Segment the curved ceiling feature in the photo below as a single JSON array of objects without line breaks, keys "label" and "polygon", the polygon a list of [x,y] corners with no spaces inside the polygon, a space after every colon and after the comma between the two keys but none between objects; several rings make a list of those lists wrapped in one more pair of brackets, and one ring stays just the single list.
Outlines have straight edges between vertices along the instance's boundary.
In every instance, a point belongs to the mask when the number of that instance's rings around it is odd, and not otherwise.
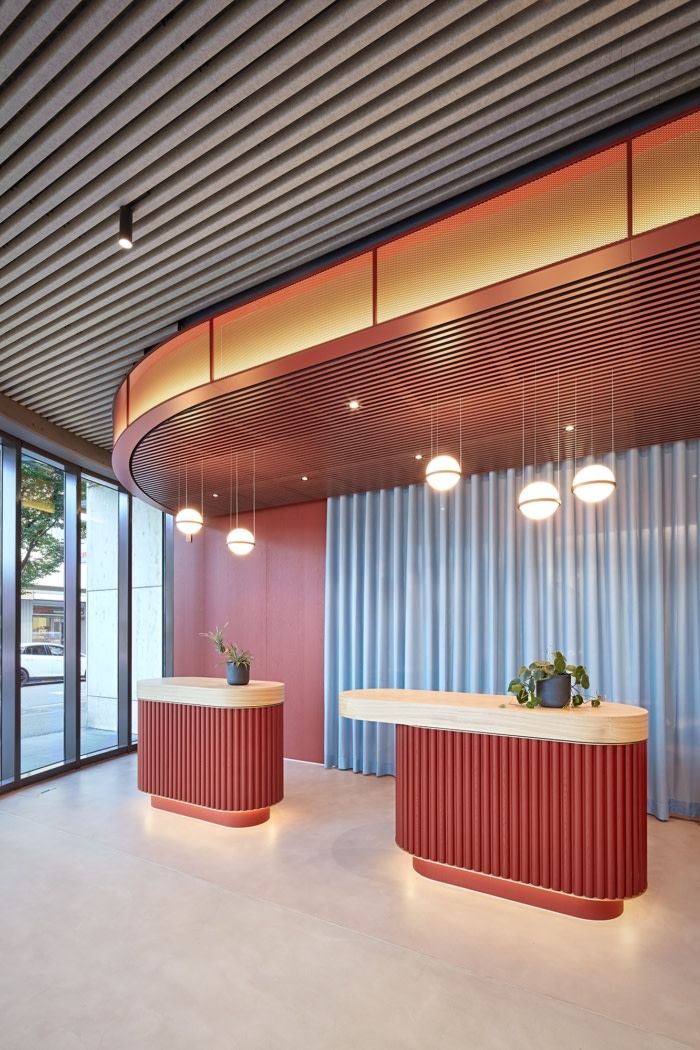
[{"label": "curved ceiling feature", "polygon": [[[565,414],[587,409],[588,423],[573,430],[581,454],[612,447],[612,371],[618,398],[617,448],[663,442],[699,434],[700,350],[693,285],[700,277],[700,112],[695,111],[543,174],[197,324],[157,348],[130,372],[115,400],[113,466],[122,483],[170,510],[176,509],[192,472],[201,479],[203,509],[215,514],[230,491],[231,455],[257,460],[259,505],[268,506],[409,482],[421,476],[420,459],[435,451],[460,453],[457,416],[461,411],[464,470],[474,473],[516,465],[521,459],[522,399],[525,395],[528,434],[533,431],[529,459],[546,460],[562,449],[562,432],[555,419],[554,377],[558,374]],[[241,493],[244,507],[250,500],[247,481]],[[572,437],[563,444],[565,455],[574,450]]]},{"label": "curved ceiling feature", "polygon": [[[700,380],[696,290],[700,282],[700,220],[688,220],[697,242],[535,292],[528,277],[518,282],[524,297],[511,302],[474,301],[475,312],[451,317],[453,302],[426,312],[425,325],[411,333],[403,319],[367,331],[365,347],[340,356],[309,355],[306,366],[274,375],[234,388],[194,404],[147,428],[130,456],[131,483],[160,505],[174,510],[184,496],[186,473],[198,507],[203,471],[205,515],[225,514],[229,506],[231,451],[238,450],[241,475],[240,507],[247,510],[252,504],[252,455],[255,448],[257,467],[256,505],[266,507],[419,481],[431,450],[431,413],[437,413],[434,447],[458,455],[460,398],[464,470],[469,474],[521,464],[521,396],[526,382],[526,462],[545,461],[574,453],[605,452],[611,448],[611,381],[614,371],[616,450],[700,436]],[[559,276],[573,278],[584,269],[579,261],[561,264]],[[561,379],[560,432],[557,428],[556,373]],[[394,327],[402,333],[378,343],[371,340]],[[620,262],[620,251],[604,249],[608,263]],[[349,412],[348,398],[357,396],[361,410]],[[574,433],[563,430],[577,419]]]},{"label": "curved ceiling feature", "polygon": [[[459,0],[256,0],[243,4],[222,0],[94,0],[90,5],[69,0],[48,4],[32,1],[4,6],[0,18],[0,67],[5,77],[0,94],[0,391],[91,442],[110,447],[112,399],[125,374],[152,347],[177,332],[179,321],[351,244],[648,109],[700,86],[700,7],[691,0],[553,0],[507,0],[498,4]],[[134,248],[126,253],[116,248],[117,210],[126,202],[134,205]]]}]

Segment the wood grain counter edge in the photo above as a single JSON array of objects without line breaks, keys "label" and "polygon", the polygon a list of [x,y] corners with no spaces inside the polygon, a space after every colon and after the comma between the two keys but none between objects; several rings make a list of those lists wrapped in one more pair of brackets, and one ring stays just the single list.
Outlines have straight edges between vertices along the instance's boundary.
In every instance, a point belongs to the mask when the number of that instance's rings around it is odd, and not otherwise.
[{"label": "wood grain counter edge", "polygon": [[390,689],[345,690],[340,697],[340,714],[347,718],[427,728],[552,741],[595,744],[622,744],[642,741],[648,739],[648,714],[646,709],[632,705],[604,702],[596,709],[587,704],[575,709],[529,708],[518,705],[512,696]]}]

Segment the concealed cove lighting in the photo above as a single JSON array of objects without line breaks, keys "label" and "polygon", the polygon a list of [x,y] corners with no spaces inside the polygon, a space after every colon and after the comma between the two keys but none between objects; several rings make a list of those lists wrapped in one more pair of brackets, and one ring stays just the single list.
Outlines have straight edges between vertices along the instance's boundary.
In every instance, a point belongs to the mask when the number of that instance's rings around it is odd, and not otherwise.
[{"label": "concealed cove lighting", "polygon": [[185,507],[178,512],[175,519],[175,525],[180,532],[187,536],[191,536],[197,534],[203,526],[203,518],[200,512],[194,508],[189,507]]},{"label": "concealed cove lighting", "polygon": [[533,520],[543,520],[554,514],[561,504],[561,500],[557,488],[551,483],[544,481],[535,481],[522,488],[518,500],[518,508],[523,515]]},{"label": "concealed cove lighting", "polygon": [[461,476],[461,470],[459,462],[452,456],[442,454],[431,459],[426,468],[426,480],[429,486],[437,491],[448,491],[458,484]]},{"label": "concealed cove lighting", "polygon": [[348,402],[347,408],[352,411],[356,411],[360,409],[360,405],[359,400],[353,399]]},{"label": "concealed cove lighting", "polygon": [[613,472],[603,464],[595,463],[583,467],[575,474],[572,484],[571,491],[579,499],[587,503],[598,503],[609,497],[616,488],[616,481]]},{"label": "concealed cove lighting", "polygon": [[233,555],[242,556],[249,554],[254,549],[255,543],[255,539],[253,533],[248,529],[241,527],[236,527],[228,533],[226,541],[228,548]]},{"label": "concealed cove lighting", "polygon": [[133,245],[133,213],[131,205],[125,205],[120,207],[119,218],[119,232],[118,243],[121,248],[126,249],[130,249]]}]

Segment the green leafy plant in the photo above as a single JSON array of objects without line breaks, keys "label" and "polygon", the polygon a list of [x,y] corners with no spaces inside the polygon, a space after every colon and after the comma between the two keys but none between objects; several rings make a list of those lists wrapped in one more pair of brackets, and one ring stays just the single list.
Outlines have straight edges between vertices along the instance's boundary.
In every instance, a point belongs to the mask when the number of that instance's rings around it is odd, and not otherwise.
[{"label": "green leafy plant", "polygon": [[228,622],[222,628],[216,627],[214,631],[202,633],[201,636],[206,638],[213,642],[215,648],[225,659],[227,663],[230,663],[237,667],[250,667],[253,659],[252,655],[247,651],[240,648],[234,644],[228,644],[224,638],[224,632],[228,626]]},{"label": "green leafy plant", "polygon": [[527,666],[521,667],[517,678],[512,679],[508,686],[508,692],[514,695],[519,704],[532,708],[540,705],[541,700],[536,691],[538,682],[565,674],[571,674],[572,686],[570,700],[566,706],[578,707],[589,701],[592,707],[599,707],[603,696],[597,694],[591,698],[586,698],[581,690],[588,690],[590,686],[589,674],[584,665],[567,664],[564,654],[555,650],[550,660],[535,660]]}]

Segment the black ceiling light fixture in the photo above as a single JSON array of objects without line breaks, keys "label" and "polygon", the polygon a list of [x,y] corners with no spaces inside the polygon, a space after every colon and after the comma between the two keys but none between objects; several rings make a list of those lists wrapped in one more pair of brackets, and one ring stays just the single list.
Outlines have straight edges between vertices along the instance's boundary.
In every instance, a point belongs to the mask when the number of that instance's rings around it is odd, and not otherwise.
[{"label": "black ceiling light fixture", "polygon": [[118,243],[121,248],[128,249],[133,246],[133,206],[130,204],[120,206],[119,217],[119,232]]}]

